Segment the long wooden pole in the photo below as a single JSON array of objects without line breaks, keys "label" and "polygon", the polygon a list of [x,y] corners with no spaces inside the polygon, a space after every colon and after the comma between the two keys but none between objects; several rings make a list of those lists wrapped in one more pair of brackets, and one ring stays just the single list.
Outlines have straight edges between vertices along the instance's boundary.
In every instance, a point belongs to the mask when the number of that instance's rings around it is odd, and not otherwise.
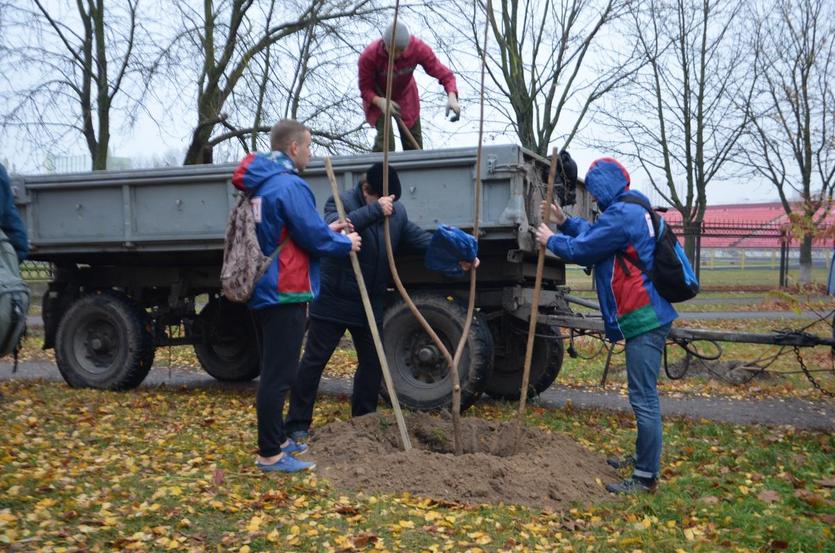
[{"label": "long wooden pole", "polygon": [[[477,242],[479,237],[481,178],[481,166],[483,147],[484,110],[484,89],[486,66],[486,55],[489,15],[492,9],[492,1],[488,0],[486,9],[487,13],[485,17],[484,40],[482,52],[482,60],[480,90],[480,115],[478,145],[476,163],[476,170],[474,184],[474,209],[472,234]],[[453,359],[454,372],[457,376],[459,366],[469,334],[474,314],[477,277],[477,269],[474,265],[470,270],[470,281],[467,311],[462,335],[457,345]],[[461,401],[460,385],[453,388],[452,405],[453,412],[460,415]],[[463,454],[463,446],[456,441],[455,455]]]},{"label": "long wooden pole", "polygon": [[405,124],[402,119],[399,115],[394,115],[401,133],[405,137],[415,150],[421,150],[422,148],[413,135],[409,129]]},{"label": "long wooden pole", "polygon": [[[384,230],[387,258],[391,275],[396,288],[413,315],[441,353],[450,369],[454,394],[457,387],[460,391],[460,378],[454,365],[453,358],[446,346],[425,318],[411,299],[403,284],[396,266],[391,240],[390,223],[389,218],[385,218]],[[394,48],[389,48],[386,91],[386,108],[384,124],[383,171],[383,196],[388,195],[389,187],[388,171],[389,163],[389,138],[391,131],[391,97],[393,78]],[[454,441],[456,451],[462,449],[461,443],[460,414],[452,411]],[[395,1],[392,29],[391,44],[393,44],[399,10],[399,0]]]},{"label": "long wooden pole", "polygon": [[[409,451],[412,447],[405,422],[394,386],[371,303],[358,260],[357,253],[352,251],[349,255],[360,293],[365,313],[367,319],[386,385],[400,433],[401,440],[405,451]],[[327,156],[324,161],[326,170],[330,183],[339,218],[343,222],[347,219],[343,204],[340,196],[335,175],[333,170],[331,158]]]},{"label": "long wooden pole", "polygon": [[[523,370],[523,376],[520,391],[520,400],[518,410],[514,441],[514,452],[517,450],[524,421],[530,372],[536,329],[538,309],[540,300],[542,277],[545,255],[545,245],[539,244],[534,287],[532,298],[529,326]],[[550,224],[550,207],[553,202],[553,191],[559,155],[556,146],[553,150],[547,185],[546,200],[548,208],[544,210],[542,223]]]}]

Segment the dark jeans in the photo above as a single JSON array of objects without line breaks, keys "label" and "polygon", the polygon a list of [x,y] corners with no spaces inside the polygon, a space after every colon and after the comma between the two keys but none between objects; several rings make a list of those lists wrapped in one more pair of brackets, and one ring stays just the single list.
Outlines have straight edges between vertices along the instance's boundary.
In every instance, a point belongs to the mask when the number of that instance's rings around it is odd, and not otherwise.
[{"label": "dark jeans", "polygon": [[271,306],[253,311],[260,354],[261,373],[258,384],[256,402],[259,454],[264,457],[271,457],[281,452],[280,446],[286,439],[283,412],[286,396],[297,376],[301,349],[305,331],[306,303],[294,303]]},{"label": "dark jeans", "polygon": [[[390,135],[389,136],[389,151],[395,151],[394,135],[395,131],[399,133],[402,147],[404,151],[415,149],[404,133],[401,132],[394,118],[392,118]],[[374,152],[383,152],[384,126],[385,116],[380,116],[377,121],[376,126],[377,131],[373,148]],[[413,127],[409,129],[419,146],[422,148],[422,136],[420,120],[418,117]]]},{"label": "dark jeans", "polygon": [[356,417],[375,412],[382,379],[382,373],[370,329],[366,326],[355,327],[311,317],[309,323],[305,351],[300,364],[298,377],[292,387],[290,405],[286,424],[288,433],[298,431],[308,431],[310,427],[318,388],[323,371],[346,329],[350,332],[358,358],[358,364],[354,377],[352,399],[352,416]]},{"label": "dark jeans", "polygon": [[668,324],[626,340],[625,349],[629,400],[636,418],[637,426],[636,451],[636,461],[633,475],[647,479],[655,479],[659,477],[662,446],[662,424],[657,382],[666,339],[672,325]]}]

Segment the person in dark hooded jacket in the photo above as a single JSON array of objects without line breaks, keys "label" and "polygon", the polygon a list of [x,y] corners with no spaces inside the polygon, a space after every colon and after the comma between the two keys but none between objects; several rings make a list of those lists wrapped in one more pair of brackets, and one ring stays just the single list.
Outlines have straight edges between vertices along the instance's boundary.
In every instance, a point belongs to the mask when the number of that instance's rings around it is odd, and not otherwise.
[{"label": "person in dark hooded jacket", "polygon": [[276,258],[256,284],[249,306],[254,316],[259,347],[261,372],[257,391],[256,406],[258,429],[258,455],[255,465],[264,472],[294,472],[315,468],[315,463],[298,460],[294,455],[307,451],[306,445],[296,443],[287,436],[283,418],[284,400],[298,373],[299,357],[304,335],[307,303],[319,293],[319,257],[347,257],[350,251],[359,251],[362,239],[354,232],[346,236],[339,233],[346,225],[342,223],[326,224],[316,210],[314,194],[300,174],[310,159],[311,132],[297,121],[286,119],[280,121],[271,129],[271,153],[251,153],[244,158],[233,173],[232,184],[249,196],[255,218],[257,239],[262,252],[268,256],[277,251]]},{"label": "person in dark hooded jacket", "polygon": [[[358,359],[358,365],[354,376],[351,406],[353,417],[375,412],[382,378],[381,368],[363,306],[359,289],[350,260],[329,258],[322,261],[321,293],[310,305],[308,333],[297,380],[292,388],[286,428],[295,441],[303,441],[310,427],[317,390],[323,370],[346,330],[350,331]],[[425,253],[433,236],[409,220],[405,206],[398,200],[401,192],[400,175],[389,165],[389,196],[383,196],[383,163],[375,163],[354,189],[340,194],[348,219],[362,238],[363,247],[357,256],[378,326],[382,323],[384,300],[390,277],[384,237],[384,219],[389,216],[393,252]],[[335,202],[332,196],[324,206],[325,221],[332,222],[339,220]],[[463,261],[459,264],[465,269],[478,265],[477,257],[472,264]]]},{"label": "person in dark hooded jacket", "polygon": [[[600,217],[593,225],[579,217],[567,217],[556,203],[551,206],[550,221],[556,222],[562,234],[555,234],[543,223],[537,229],[537,240],[555,254],[567,261],[594,267],[594,278],[607,338],[614,342],[625,339],[629,399],[637,420],[636,455],[628,460],[634,467],[632,477],[620,483],[607,485],[609,491],[615,493],[631,493],[654,490],[659,476],[662,444],[662,425],[657,387],[657,380],[666,339],[677,313],[668,301],[658,293],[648,275],[629,262],[621,253],[637,256],[648,270],[654,266],[655,234],[650,214],[640,205],[621,201],[628,195],[646,199],[644,195],[630,189],[630,177],[625,168],[613,158],[602,158],[592,162],[585,179],[585,186],[595,199],[601,211]],[[543,202],[543,212],[549,207]],[[612,461],[613,465],[625,463]]]}]

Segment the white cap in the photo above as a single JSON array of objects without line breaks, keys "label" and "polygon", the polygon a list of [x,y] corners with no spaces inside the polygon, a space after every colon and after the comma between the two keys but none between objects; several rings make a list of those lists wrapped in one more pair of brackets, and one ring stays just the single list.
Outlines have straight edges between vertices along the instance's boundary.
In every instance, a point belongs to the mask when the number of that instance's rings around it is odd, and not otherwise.
[{"label": "white cap", "polygon": [[[394,45],[397,50],[403,50],[408,46],[410,39],[410,33],[406,25],[398,21],[396,26],[396,30],[394,34]],[[389,24],[383,34],[383,39],[386,49],[390,48],[392,36],[392,24]]]}]

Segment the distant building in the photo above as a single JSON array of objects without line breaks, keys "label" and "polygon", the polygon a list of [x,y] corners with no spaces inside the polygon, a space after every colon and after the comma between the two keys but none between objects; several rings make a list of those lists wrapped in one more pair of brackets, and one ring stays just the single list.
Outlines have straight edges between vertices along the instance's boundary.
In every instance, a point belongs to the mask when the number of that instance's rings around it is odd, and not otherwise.
[{"label": "distant building", "polygon": [[[730,204],[708,206],[705,211],[703,233],[700,241],[702,264],[726,260],[736,263],[764,262],[771,266],[777,264],[782,243],[781,237],[790,227],[788,217],[780,202]],[[832,233],[828,233],[828,237],[817,238],[813,241],[812,254],[814,264],[827,266],[832,255],[833,247]],[[662,217],[680,233],[681,223],[681,213],[674,209],[669,209]],[[797,237],[792,236],[789,242],[789,257],[794,261],[799,255],[799,241]],[[830,227],[835,223],[835,213],[830,213],[821,226]]]}]

